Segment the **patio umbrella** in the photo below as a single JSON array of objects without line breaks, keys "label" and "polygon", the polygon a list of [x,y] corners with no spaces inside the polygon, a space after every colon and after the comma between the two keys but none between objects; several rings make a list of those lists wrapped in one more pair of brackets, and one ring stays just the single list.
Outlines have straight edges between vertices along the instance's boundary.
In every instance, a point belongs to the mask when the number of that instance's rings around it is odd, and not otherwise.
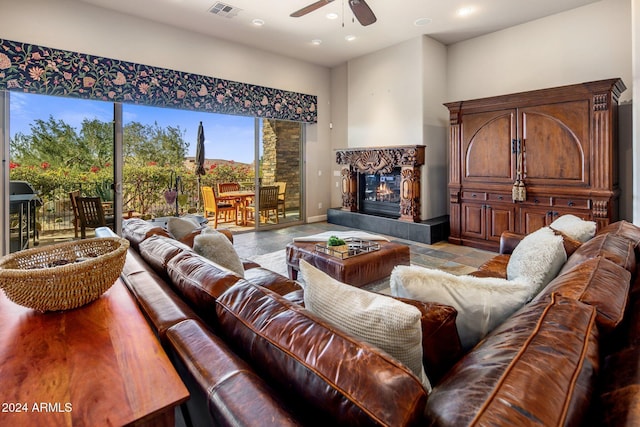
[{"label": "patio umbrella", "polygon": [[205,160],[205,150],[204,143],[205,139],[202,121],[200,121],[198,129],[197,137],[196,156],[195,160],[196,162],[196,171],[198,187],[197,191],[198,209],[200,208],[200,195],[201,175],[205,175],[206,173],[204,166]]}]

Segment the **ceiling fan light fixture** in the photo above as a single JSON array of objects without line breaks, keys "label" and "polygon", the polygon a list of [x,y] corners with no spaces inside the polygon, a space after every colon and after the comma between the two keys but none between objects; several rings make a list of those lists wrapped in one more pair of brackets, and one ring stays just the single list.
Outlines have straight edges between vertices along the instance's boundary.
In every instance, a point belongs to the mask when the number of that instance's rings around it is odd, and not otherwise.
[{"label": "ceiling fan light fixture", "polygon": [[346,36],[345,35],[345,40],[349,42],[351,42],[355,40],[356,40],[356,36],[351,34]]},{"label": "ceiling fan light fixture", "polygon": [[260,27],[265,25],[265,21],[261,19],[257,18],[252,20],[252,24],[255,26]]},{"label": "ceiling fan light fixture", "polygon": [[340,16],[337,13],[333,12],[329,13],[327,13],[326,18],[330,20],[334,20],[338,18]]},{"label": "ceiling fan light fixture", "polygon": [[322,44],[322,40],[320,39],[313,39],[312,41],[311,39],[311,44],[317,46],[318,46]]}]

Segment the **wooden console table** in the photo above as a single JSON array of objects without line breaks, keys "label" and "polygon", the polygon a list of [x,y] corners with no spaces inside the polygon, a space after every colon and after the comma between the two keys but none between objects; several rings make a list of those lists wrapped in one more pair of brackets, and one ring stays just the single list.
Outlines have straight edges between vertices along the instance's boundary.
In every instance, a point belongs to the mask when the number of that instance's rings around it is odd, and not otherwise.
[{"label": "wooden console table", "polygon": [[14,304],[0,291],[0,425],[15,426],[120,426],[125,425],[174,426],[174,408],[188,399],[189,394],[124,284],[119,279],[101,298],[85,306],[70,311],[42,313]]}]

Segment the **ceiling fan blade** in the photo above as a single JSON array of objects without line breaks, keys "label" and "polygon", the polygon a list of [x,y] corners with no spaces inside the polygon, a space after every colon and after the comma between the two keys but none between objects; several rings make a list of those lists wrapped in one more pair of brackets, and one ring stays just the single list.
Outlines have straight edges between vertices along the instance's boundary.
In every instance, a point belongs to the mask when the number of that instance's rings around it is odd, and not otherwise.
[{"label": "ceiling fan blade", "polygon": [[316,10],[334,1],[335,0],[319,0],[295,12],[294,12],[289,16],[294,17],[300,17]]},{"label": "ceiling fan blade", "polygon": [[349,5],[355,16],[362,26],[367,26],[373,24],[378,20],[370,8],[366,3],[365,0],[349,0]]}]

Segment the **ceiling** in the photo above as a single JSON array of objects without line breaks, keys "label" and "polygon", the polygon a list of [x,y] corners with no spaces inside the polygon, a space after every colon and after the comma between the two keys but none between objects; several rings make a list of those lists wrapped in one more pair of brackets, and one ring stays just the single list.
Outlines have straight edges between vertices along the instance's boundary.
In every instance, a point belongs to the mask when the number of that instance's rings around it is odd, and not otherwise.
[{"label": "ceiling", "polygon": [[[600,0],[366,0],[378,19],[374,24],[364,27],[355,20],[346,0],[336,0],[321,8],[300,18],[291,18],[290,14],[316,0],[223,0],[222,3],[237,9],[232,17],[221,16],[208,12],[218,0],[76,0],[139,17],[280,54],[323,66],[336,66],[350,59],[423,35],[427,35],[447,45],[595,2]],[[329,12],[338,16],[333,20],[326,18]],[[262,20],[263,26],[258,26],[252,22],[256,19]],[[354,40],[346,41],[346,36],[354,36]],[[422,25],[415,25],[417,20],[422,20]]]}]

